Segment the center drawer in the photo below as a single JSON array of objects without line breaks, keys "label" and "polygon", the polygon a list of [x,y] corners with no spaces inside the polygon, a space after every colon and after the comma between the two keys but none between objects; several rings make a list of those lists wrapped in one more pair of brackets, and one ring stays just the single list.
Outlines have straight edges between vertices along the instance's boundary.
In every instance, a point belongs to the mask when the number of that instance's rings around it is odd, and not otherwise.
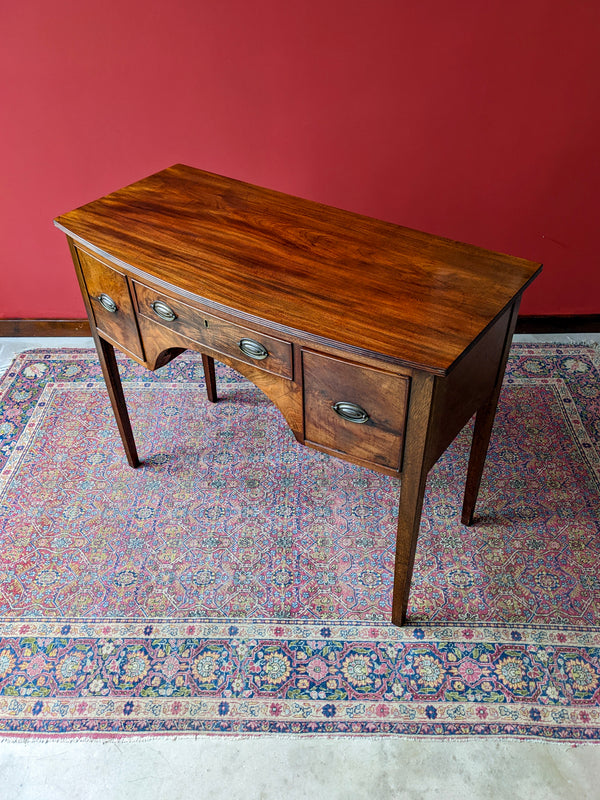
[{"label": "center drawer", "polygon": [[346,455],[365,463],[384,467],[397,471],[401,469],[401,462],[410,378],[307,350],[302,350],[305,429],[305,441],[335,453]]},{"label": "center drawer", "polygon": [[140,314],[155,323],[159,323],[198,344],[200,348],[205,347],[211,350],[248,363],[267,371],[289,379],[293,378],[292,348],[290,343],[225,320],[160,293],[149,287],[134,281],[134,288]]}]

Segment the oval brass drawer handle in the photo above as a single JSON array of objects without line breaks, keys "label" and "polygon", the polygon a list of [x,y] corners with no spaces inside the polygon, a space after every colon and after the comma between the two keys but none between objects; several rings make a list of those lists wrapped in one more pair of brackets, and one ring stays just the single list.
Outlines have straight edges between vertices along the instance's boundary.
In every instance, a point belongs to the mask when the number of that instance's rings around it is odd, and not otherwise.
[{"label": "oval brass drawer handle", "polygon": [[256,341],[249,338],[242,338],[238,344],[239,349],[247,356],[256,360],[262,360],[267,358],[269,354],[267,349],[263,345]]},{"label": "oval brass drawer handle", "polygon": [[369,416],[363,408],[356,404],[344,401],[340,401],[335,403],[332,408],[337,414],[345,420],[351,422],[361,424],[365,423],[369,420]]},{"label": "oval brass drawer handle", "polygon": [[166,321],[173,321],[177,319],[177,315],[163,300],[157,300],[151,303],[151,307],[158,317]]},{"label": "oval brass drawer handle", "polygon": [[117,305],[111,297],[105,293],[101,293],[97,298],[97,299],[103,307],[103,308],[111,313],[115,313],[118,309]]}]

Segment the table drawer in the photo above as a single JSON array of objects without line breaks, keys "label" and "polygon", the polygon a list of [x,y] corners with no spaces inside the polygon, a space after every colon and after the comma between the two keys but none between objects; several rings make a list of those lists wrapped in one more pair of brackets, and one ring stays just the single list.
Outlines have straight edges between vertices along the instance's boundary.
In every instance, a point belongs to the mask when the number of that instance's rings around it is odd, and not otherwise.
[{"label": "table drawer", "polygon": [[253,365],[267,371],[289,379],[293,378],[292,348],[290,343],[222,319],[162,294],[151,288],[134,281],[134,288],[140,313],[147,318],[183,335],[199,345],[220,353]]},{"label": "table drawer", "polygon": [[143,359],[143,353],[127,279],[123,274],[78,248],[77,252],[94,316],[96,327],[139,358]]},{"label": "table drawer", "polygon": [[394,374],[303,349],[302,355],[305,427],[305,440],[320,447],[364,461],[396,470],[400,470],[410,378]]}]

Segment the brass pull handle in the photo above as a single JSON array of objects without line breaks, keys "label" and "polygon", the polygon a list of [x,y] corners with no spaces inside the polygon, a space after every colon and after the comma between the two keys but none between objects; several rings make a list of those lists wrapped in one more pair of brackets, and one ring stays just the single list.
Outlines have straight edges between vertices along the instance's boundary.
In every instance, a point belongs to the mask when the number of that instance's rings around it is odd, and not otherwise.
[{"label": "brass pull handle", "polygon": [[177,315],[163,300],[157,300],[151,303],[151,307],[158,317],[166,321],[173,321],[177,319]]},{"label": "brass pull handle", "polygon": [[341,417],[347,421],[360,424],[364,424],[369,420],[369,416],[363,408],[356,404],[349,402],[341,401],[334,404],[331,408]]},{"label": "brass pull handle", "polygon": [[118,309],[117,305],[111,297],[105,293],[101,293],[97,298],[97,299],[103,307],[106,310],[111,313],[115,313]]},{"label": "brass pull handle", "polygon": [[262,360],[267,358],[269,354],[266,348],[260,343],[248,338],[243,338],[239,341],[238,346],[242,353],[251,358],[257,360]]}]

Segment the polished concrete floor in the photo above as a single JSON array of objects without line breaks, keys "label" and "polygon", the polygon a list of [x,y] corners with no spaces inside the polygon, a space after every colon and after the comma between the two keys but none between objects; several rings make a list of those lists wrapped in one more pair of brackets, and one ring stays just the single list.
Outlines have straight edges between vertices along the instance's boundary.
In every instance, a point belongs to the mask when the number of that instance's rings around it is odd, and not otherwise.
[{"label": "polished concrete floor", "polygon": [[[559,743],[495,739],[439,740],[271,737],[230,738],[203,736],[173,739],[153,737],[132,740],[56,741],[0,740],[0,800],[193,800],[200,797],[215,800],[357,800],[363,798],[421,800],[436,798],[443,800],[571,800],[598,800],[600,796],[600,747],[590,744],[576,747]],[[62,346],[91,347],[90,339],[0,339],[0,373],[18,351],[35,347]],[[600,342],[600,335],[574,335],[570,336],[518,336],[516,341]]]}]

